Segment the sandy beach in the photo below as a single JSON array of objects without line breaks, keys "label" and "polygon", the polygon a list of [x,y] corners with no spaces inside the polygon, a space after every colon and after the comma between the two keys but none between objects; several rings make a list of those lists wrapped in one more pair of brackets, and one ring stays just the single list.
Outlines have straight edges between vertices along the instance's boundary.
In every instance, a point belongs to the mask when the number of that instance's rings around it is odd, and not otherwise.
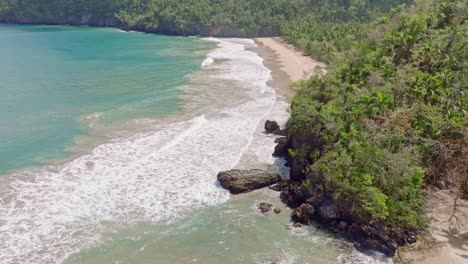
[{"label": "sandy beach", "polygon": [[425,191],[426,201],[426,210],[431,222],[428,231],[420,235],[417,242],[413,245],[400,249],[398,255],[395,259],[397,263],[432,264],[461,264],[468,263],[468,201],[461,199],[457,199],[457,194],[449,190],[438,190],[432,189]]},{"label": "sandy beach", "polygon": [[[326,65],[323,63],[315,60],[299,51],[289,44],[280,38],[258,38],[254,39],[259,46],[264,48],[271,52],[260,52],[260,54],[265,60],[266,66],[271,69],[273,78],[272,85],[281,88],[280,91],[285,97],[290,98],[293,96],[291,89],[288,89],[290,84],[297,81],[307,79],[313,75],[315,71],[321,69],[324,75],[326,72]],[[273,57],[268,54],[266,53],[274,53]]]}]

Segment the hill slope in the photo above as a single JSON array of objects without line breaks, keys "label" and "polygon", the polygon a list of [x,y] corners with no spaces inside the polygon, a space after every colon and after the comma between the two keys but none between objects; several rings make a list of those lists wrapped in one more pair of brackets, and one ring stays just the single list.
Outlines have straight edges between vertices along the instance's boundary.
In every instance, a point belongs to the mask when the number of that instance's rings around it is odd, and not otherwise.
[{"label": "hill slope", "polygon": [[175,35],[191,35],[241,37],[272,36],[279,36],[281,26],[285,23],[307,15],[312,15],[317,20],[330,18],[341,20],[349,20],[353,19],[364,20],[369,19],[372,14],[387,10],[397,4],[404,3],[409,0],[378,1],[374,0],[257,0],[106,0],[99,1],[86,0],[3,0],[0,4],[0,22],[19,23],[69,24],[80,25],[110,26],[142,31]]}]

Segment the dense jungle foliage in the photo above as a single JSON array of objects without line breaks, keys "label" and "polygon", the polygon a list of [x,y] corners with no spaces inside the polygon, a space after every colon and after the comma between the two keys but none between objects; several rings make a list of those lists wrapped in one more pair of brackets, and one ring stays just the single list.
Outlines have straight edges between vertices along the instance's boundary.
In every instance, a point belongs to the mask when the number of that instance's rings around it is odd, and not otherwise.
[{"label": "dense jungle foliage", "polygon": [[324,58],[330,63],[327,75],[296,83],[297,94],[292,103],[292,116],[288,124],[292,136],[301,137],[303,144],[289,151],[290,156],[301,160],[308,184],[319,181],[323,186],[316,187],[333,191],[333,199],[351,202],[351,209],[364,220],[375,219],[382,223],[405,228],[421,228],[425,223],[421,208],[423,203],[421,192],[424,181],[437,181],[449,176],[452,184],[463,182],[467,189],[468,166],[467,162],[468,132],[468,0],[419,0],[408,7],[401,6],[387,15],[368,23],[352,19],[352,24],[341,21],[328,21],[321,23],[313,17],[306,17],[284,25],[283,34],[290,40],[309,52],[313,56]]},{"label": "dense jungle foliage", "polygon": [[219,28],[227,29],[230,35],[245,36],[279,35],[281,26],[288,22],[307,16],[320,20],[341,21],[357,20],[361,21],[368,20],[372,15],[389,9],[408,0],[392,0],[388,1],[380,0],[102,0],[98,1],[94,0],[0,0],[0,19],[14,22],[61,23],[80,23],[78,18],[84,17],[105,18],[116,18],[122,27],[147,31],[187,35],[204,35],[215,34]]}]

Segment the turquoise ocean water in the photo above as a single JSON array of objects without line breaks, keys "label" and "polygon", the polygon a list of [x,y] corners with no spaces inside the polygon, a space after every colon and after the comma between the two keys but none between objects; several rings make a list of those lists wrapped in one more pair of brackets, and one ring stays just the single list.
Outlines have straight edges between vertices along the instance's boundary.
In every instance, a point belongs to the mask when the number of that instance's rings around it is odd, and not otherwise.
[{"label": "turquoise ocean water", "polygon": [[37,165],[51,159],[60,158],[71,154],[66,152],[67,147],[73,145],[75,137],[92,132],[90,122],[98,117],[100,126],[132,118],[165,116],[180,111],[177,88],[186,82],[184,76],[199,68],[204,56],[200,51],[213,47],[210,43],[192,38],[167,37],[137,33],[124,33],[114,29],[79,27],[47,26],[18,26],[0,25],[0,175],[8,170]]},{"label": "turquoise ocean water", "polygon": [[[137,33],[126,33],[115,29],[57,26],[22,26],[0,25],[0,264],[21,263],[49,264],[54,263],[89,264],[114,263],[171,264],[194,263],[215,264],[219,263],[270,264],[391,263],[387,258],[380,259],[354,251],[350,245],[315,227],[293,227],[290,222],[290,210],[281,203],[278,193],[265,189],[245,195],[232,196],[217,183],[216,175],[223,170],[261,168],[287,176],[284,160],[272,158],[276,136],[264,134],[263,124],[267,119],[275,119],[284,125],[288,116],[288,103],[276,93],[270,83],[272,76],[260,54],[268,53],[249,39],[208,39],[169,37]],[[269,202],[283,211],[279,214],[261,214],[256,207],[260,202]]]}]

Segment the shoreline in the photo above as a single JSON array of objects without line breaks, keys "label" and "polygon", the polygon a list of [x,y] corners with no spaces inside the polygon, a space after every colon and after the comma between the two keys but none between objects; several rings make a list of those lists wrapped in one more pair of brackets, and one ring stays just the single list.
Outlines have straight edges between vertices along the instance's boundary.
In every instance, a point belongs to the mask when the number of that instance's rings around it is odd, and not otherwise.
[{"label": "shoreline", "polygon": [[[398,252],[393,259],[395,263],[407,263],[436,264],[440,263],[455,264],[460,264],[465,262],[468,257],[465,253],[468,247],[468,209],[468,204],[466,200],[460,199],[456,200],[456,195],[448,190],[425,190],[426,211],[428,216],[431,220],[429,227],[423,233],[419,234],[419,238],[415,244],[399,248]],[[256,38],[255,41],[259,46],[274,54],[272,59],[267,58],[264,63],[272,72],[272,87],[279,89],[280,93],[290,102],[294,95],[294,90],[290,88],[291,83],[310,77],[314,74],[314,69],[317,65],[322,68],[322,74],[326,73],[325,64],[316,61],[298,51],[293,47],[280,38]],[[457,208],[453,209],[456,202]]]},{"label": "shoreline", "polygon": [[[260,124],[261,115],[274,100],[272,92],[261,94],[270,77],[260,57],[243,48],[254,46],[252,39],[220,45],[212,55],[217,64],[212,71],[206,71],[198,78],[193,73],[194,85],[185,88],[183,96],[192,98],[189,109],[196,109],[188,114],[195,115],[199,109],[208,114],[185,122],[166,124],[158,131],[141,133],[100,145],[84,155],[51,169],[47,166],[27,170],[7,179],[17,188],[8,189],[5,195],[9,197],[5,204],[0,203],[0,211],[8,212],[1,220],[5,219],[5,233],[0,232],[0,240],[5,241],[10,237],[1,255],[11,262],[30,256],[40,259],[61,259],[99,241],[101,235],[111,230],[119,230],[120,223],[131,224],[143,221],[162,223],[188,215],[192,211],[225,202],[229,197],[225,191],[217,187],[215,176],[219,171],[229,169],[238,163],[239,154],[251,141],[251,135]],[[54,241],[74,241],[56,246],[57,255],[49,246]],[[31,220],[31,215],[35,216],[32,223],[27,223],[35,228],[19,229],[20,224]],[[40,237],[37,245],[26,237]],[[16,201],[21,201],[25,206],[21,208],[15,207]],[[25,252],[18,253],[17,247],[26,248]],[[242,87],[235,85],[240,79]],[[65,223],[58,219],[71,219]],[[233,58],[236,63],[230,63]],[[226,103],[226,98],[232,99]]]},{"label": "shoreline", "polygon": [[289,44],[279,37],[274,37],[270,38],[255,38],[254,41],[261,47],[273,53],[275,57],[273,61],[266,61],[266,66],[272,70],[273,82],[279,81],[283,87],[285,80],[281,78],[287,78],[289,83],[287,86],[288,91],[283,92],[286,96],[286,98],[291,99],[294,95],[294,91],[289,87],[293,83],[302,80],[306,80],[311,77],[319,71],[323,74],[327,73],[325,63],[315,60],[296,49],[293,45]]}]

